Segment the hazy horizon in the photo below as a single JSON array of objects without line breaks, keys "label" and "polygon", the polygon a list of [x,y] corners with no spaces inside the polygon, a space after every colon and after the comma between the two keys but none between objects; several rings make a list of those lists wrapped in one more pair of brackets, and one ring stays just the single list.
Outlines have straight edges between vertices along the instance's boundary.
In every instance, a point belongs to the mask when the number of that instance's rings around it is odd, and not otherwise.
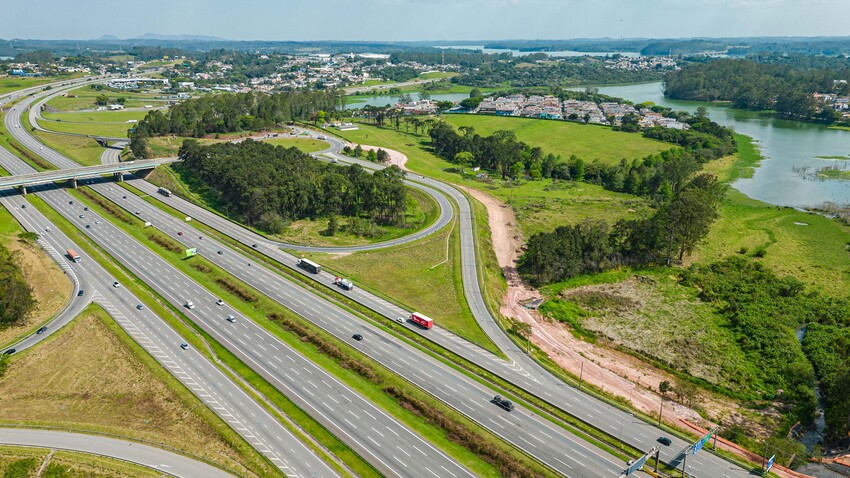
[{"label": "hazy horizon", "polygon": [[[0,33],[3,39],[90,40],[109,35],[122,39],[132,39],[144,34],[209,36],[234,41],[485,41],[513,39],[679,38],[848,36],[850,31],[845,19],[850,16],[850,2],[842,0],[644,0],[468,0],[367,0],[354,3],[348,0],[248,0],[237,9],[227,0],[150,1],[143,5],[108,2],[101,0],[81,0],[71,3],[49,0],[39,10],[38,21],[8,22]],[[6,18],[31,19],[32,5],[4,0]]]}]

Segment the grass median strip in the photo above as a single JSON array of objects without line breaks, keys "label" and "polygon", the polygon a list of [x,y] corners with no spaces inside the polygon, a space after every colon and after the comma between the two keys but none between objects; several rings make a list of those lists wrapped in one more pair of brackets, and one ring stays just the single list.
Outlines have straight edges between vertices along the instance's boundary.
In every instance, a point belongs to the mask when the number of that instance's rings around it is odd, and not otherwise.
[{"label": "grass median strip", "polygon": [[[182,317],[179,310],[163,299],[147,285],[122,266],[114,262],[104,251],[37,197],[33,196],[32,203],[52,222],[71,238],[83,246],[86,255],[100,264],[147,305],[155,313],[178,331],[184,339],[214,363],[222,365],[221,369],[246,391],[251,396],[258,399],[267,409],[274,416],[319,455],[327,457],[330,452],[360,477],[379,477],[375,470],[312,418],[245,365],[241,361],[211,338],[196,325]],[[265,466],[272,467],[270,463],[230,428],[224,425],[227,429],[226,438],[244,453],[252,452]],[[327,459],[344,476],[351,476],[335,459]],[[318,444],[305,436],[313,437]],[[261,476],[278,476],[274,474]]]},{"label": "grass median strip", "polygon": [[[330,288],[296,272],[253,249],[199,222],[192,224],[211,237],[215,237],[246,255],[262,263],[288,280],[296,282],[349,311],[367,319],[373,324],[405,341],[408,345],[415,346],[426,353],[484,385],[503,390],[531,408],[536,408],[544,412],[544,416],[557,425],[618,457],[625,461],[631,457],[639,456],[640,452],[624,444],[606,432],[597,429],[559,409],[550,405],[504,380],[492,373],[440,346],[398,325],[391,319],[386,318],[340,294],[335,288]],[[488,289],[491,284],[496,284],[495,292],[490,291],[487,297],[500,296],[505,292],[497,286],[504,287],[504,279],[497,268],[488,280]],[[489,237],[490,231],[487,225],[486,209],[479,202],[472,202],[481,208],[475,212],[482,217],[478,217],[476,226],[480,229],[479,233]],[[147,201],[166,212],[182,219],[183,215],[169,206],[153,198],[146,197]],[[490,259],[494,265],[496,261],[492,248],[478,253],[485,254],[489,253]],[[142,192],[126,184],[127,189],[137,194],[144,196]]]},{"label": "grass median strip", "polygon": [[[434,402],[433,398],[381,366],[345,343],[309,323],[237,279],[230,279],[243,293],[258,297],[256,302],[246,302],[218,283],[217,279],[231,276],[202,257],[196,256],[188,260],[181,260],[179,255],[170,252],[147,238],[140,229],[115,220],[117,225],[183,272],[206,287],[213,293],[254,320],[291,347],[356,390],[468,467],[479,476],[498,476],[498,467],[490,464],[461,444],[453,442],[449,431],[431,425],[425,420],[405,408],[383,390],[382,385],[395,386],[421,401]],[[285,329],[279,322],[268,318],[273,313],[311,329],[329,343],[340,348],[360,362],[367,364],[380,374],[382,387],[373,383],[353,370],[345,367],[310,343],[305,343],[300,335]],[[435,403],[434,408],[473,431],[482,440],[501,450],[528,469],[547,475],[551,472],[509,445],[445,405]],[[203,264],[204,273],[192,265],[196,263]]]}]

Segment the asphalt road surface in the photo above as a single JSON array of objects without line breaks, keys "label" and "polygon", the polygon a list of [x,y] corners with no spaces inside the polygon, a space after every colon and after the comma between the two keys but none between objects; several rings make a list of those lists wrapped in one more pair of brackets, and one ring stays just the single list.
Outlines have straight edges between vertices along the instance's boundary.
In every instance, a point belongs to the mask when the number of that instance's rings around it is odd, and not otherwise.
[{"label": "asphalt road surface", "polygon": [[157,470],[164,474],[180,478],[229,478],[236,476],[218,468],[179,454],[144,444],[118,439],[94,435],[48,430],[41,430],[17,428],[0,428],[0,444],[7,445],[57,449],[96,455],[117,459]]}]

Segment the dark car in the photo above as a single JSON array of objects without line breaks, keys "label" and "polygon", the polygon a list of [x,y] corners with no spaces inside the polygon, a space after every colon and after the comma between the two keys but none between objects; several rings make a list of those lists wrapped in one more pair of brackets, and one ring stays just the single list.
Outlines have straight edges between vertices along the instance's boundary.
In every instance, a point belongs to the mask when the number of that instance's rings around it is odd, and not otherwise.
[{"label": "dark car", "polygon": [[670,446],[672,443],[671,439],[667,437],[659,437],[657,441],[662,444],[666,446]]},{"label": "dark car", "polygon": [[68,201],[70,202],[67,204],[72,205],[74,204],[74,201]]},{"label": "dark car", "polygon": [[145,307],[141,304],[137,304],[136,308],[139,310],[143,310],[144,308]]},{"label": "dark car", "polygon": [[91,227],[88,223],[87,225],[86,223],[85,228],[87,228],[87,229]]},{"label": "dark car", "polygon": [[503,399],[501,396],[497,395],[490,401],[507,411],[511,411],[515,408],[512,402],[506,399]]},{"label": "dark car", "polygon": [[84,211],[88,211],[90,209],[88,207],[84,207]]},{"label": "dark car", "polygon": [[21,209],[25,209],[26,207],[25,203],[24,205],[23,203],[21,206]]},{"label": "dark car", "polygon": [[11,355],[15,353],[16,351],[16,349],[12,348],[8,349],[3,353],[6,355]]},{"label": "dark car", "polygon": [[216,252],[218,253],[216,254],[223,255],[223,251],[221,250],[220,250]]},{"label": "dark car", "polygon": [[47,327],[42,327],[37,330],[36,334],[40,334],[44,333],[47,329]]},{"label": "dark car", "polygon": [[182,231],[178,231],[178,236],[182,236],[183,234],[183,232]]},{"label": "dark car", "polygon": [[254,248],[257,248],[257,244],[252,244],[253,249]]},{"label": "dark car", "polygon": [[363,340],[363,336],[360,334],[355,334],[352,336],[355,340],[359,341]]},{"label": "dark car", "polygon": [[84,295],[84,290],[79,290],[77,296],[80,297]]},{"label": "dark car", "polygon": [[125,195],[121,197],[124,199],[127,199],[127,196]]}]

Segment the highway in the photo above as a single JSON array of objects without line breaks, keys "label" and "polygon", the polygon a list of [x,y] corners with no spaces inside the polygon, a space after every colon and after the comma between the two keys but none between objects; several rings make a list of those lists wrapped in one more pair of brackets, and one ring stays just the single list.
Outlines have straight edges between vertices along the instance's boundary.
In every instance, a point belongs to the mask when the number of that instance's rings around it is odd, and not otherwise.
[{"label": "highway", "polygon": [[[340,382],[264,329],[228,305],[216,306],[216,297],[115,226],[108,220],[83,209],[67,191],[50,187],[37,194],[119,262],[228,349],[387,476],[409,477],[444,476],[473,476],[470,472],[346,385]],[[8,153],[0,159],[0,164],[13,174],[25,174],[30,167]],[[49,160],[61,158],[61,166],[71,161],[50,150],[40,151]],[[191,309],[185,307],[187,299],[196,305]],[[229,315],[235,316],[235,323],[224,319]]]},{"label": "highway", "polygon": [[229,478],[236,476],[215,467],[179,454],[144,444],[108,437],[59,431],[16,428],[0,428],[0,445],[32,447],[72,451],[113,458],[157,470],[165,475],[181,478]]},{"label": "highway", "polygon": [[[477,279],[475,246],[469,204],[466,198],[455,189],[426,178],[415,178],[420,182],[451,196],[459,206],[462,242],[462,264],[465,292],[475,315],[488,334],[513,360],[506,362],[464,341],[444,332],[427,332],[422,335],[439,336],[447,347],[466,357],[485,358],[484,363],[476,360],[482,366],[567,412],[641,449],[647,449],[654,445],[657,438],[668,434],[653,426],[564,384],[560,379],[551,375],[525,355],[499,328],[484,305]],[[217,219],[204,217],[202,212],[195,209],[191,215],[236,238],[245,244],[266,245],[270,247],[277,245],[208,212]],[[706,452],[687,460],[695,467],[694,476],[710,476],[719,470],[727,472],[729,463]],[[371,297],[359,288],[347,295],[356,296],[358,300],[389,318],[398,317],[402,311],[380,299]],[[672,437],[674,443],[672,447],[662,449],[662,458],[669,463],[678,463],[682,456],[681,451],[688,445],[685,441]],[[286,257],[281,257],[279,252],[262,248],[262,252],[291,266]],[[176,199],[156,197],[182,210],[187,206]],[[730,475],[735,476],[747,476],[743,470],[732,469]],[[360,162],[365,167],[375,168],[374,163]],[[143,190],[151,185],[141,186],[131,183]],[[351,161],[351,158],[341,157],[340,160]],[[327,284],[326,277],[317,278]],[[228,223],[220,227],[220,223]]]},{"label": "highway", "polygon": [[[498,391],[483,386],[393,336],[290,282],[259,264],[250,265],[239,253],[210,238],[199,239],[203,234],[120,187],[107,184],[92,184],[92,188],[145,221],[189,247],[198,247],[200,254],[285,306],[344,340],[348,340],[355,331],[364,335],[364,342],[352,342],[354,346],[421,388],[565,476],[591,477],[616,475],[623,467],[621,461],[590,446],[521,406],[509,414],[489,402]],[[53,192],[44,192],[42,197],[139,277],[178,307],[192,299],[197,309],[185,311],[198,324],[276,386],[296,396],[307,405],[310,401],[299,389],[294,377],[261,366],[281,359],[269,350],[285,346],[272,340],[258,349],[246,350],[247,341],[236,344],[226,336],[234,327],[222,319],[228,314],[239,316],[226,306],[212,307],[216,299],[163,261],[110,224],[91,225],[91,218],[79,218],[80,206],[48,199]],[[47,159],[62,168],[74,165],[72,161],[45,149]],[[268,341],[270,335],[252,322],[244,320],[255,328],[251,344],[259,339]],[[338,421],[325,425],[346,435],[357,434]],[[217,319],[210,319],[211,313],[203,313],[202,306],[211,306]],[[319,387],[323,396],[334,394]],[[296,258],[289,256],[289,266],[294,265]],[[308,369],[313,366],[307,362],[299,365]],[[388,461],[401,455],[397,452],[394,457],[381,457]],[[280,252],[275,246],[271,251]]]},{"label": "highway", "polygon": [[[102,306],[128,334],[165,368],[186,386],[209,408],[226,422],[249,443],[266,456],[287,476],[338,476],[335,472],[219,369],[192,347],[185,351],[179,347],[186,340],[146,306],[142,311],[136,306],[145,303],[124,287],[114,287],[114,282],[122,283],[126,278],[114,277],[95,261],[84,258],[79,264],[61,257],[61,252],[70,247],[83,254],[85,250],[69,238],[34,207],[20,208],[26,201],[18,195],[2,195],[0,201],[27,230],[40,234],[40,243],[76,280],[84,295],[71,297],[73,306],[48,326],[48,332],[54,332],[70,320],[92,301]],[[4,149],[0,149],[0,163],[7,170],[23,169],[19,161]],[[70,197],[65,191],[57,190],[51,192],[63,201]],[[24,345],[15,344],[15,348],[23,349]],[[50,333],[38,335],[39,340]]]}]

